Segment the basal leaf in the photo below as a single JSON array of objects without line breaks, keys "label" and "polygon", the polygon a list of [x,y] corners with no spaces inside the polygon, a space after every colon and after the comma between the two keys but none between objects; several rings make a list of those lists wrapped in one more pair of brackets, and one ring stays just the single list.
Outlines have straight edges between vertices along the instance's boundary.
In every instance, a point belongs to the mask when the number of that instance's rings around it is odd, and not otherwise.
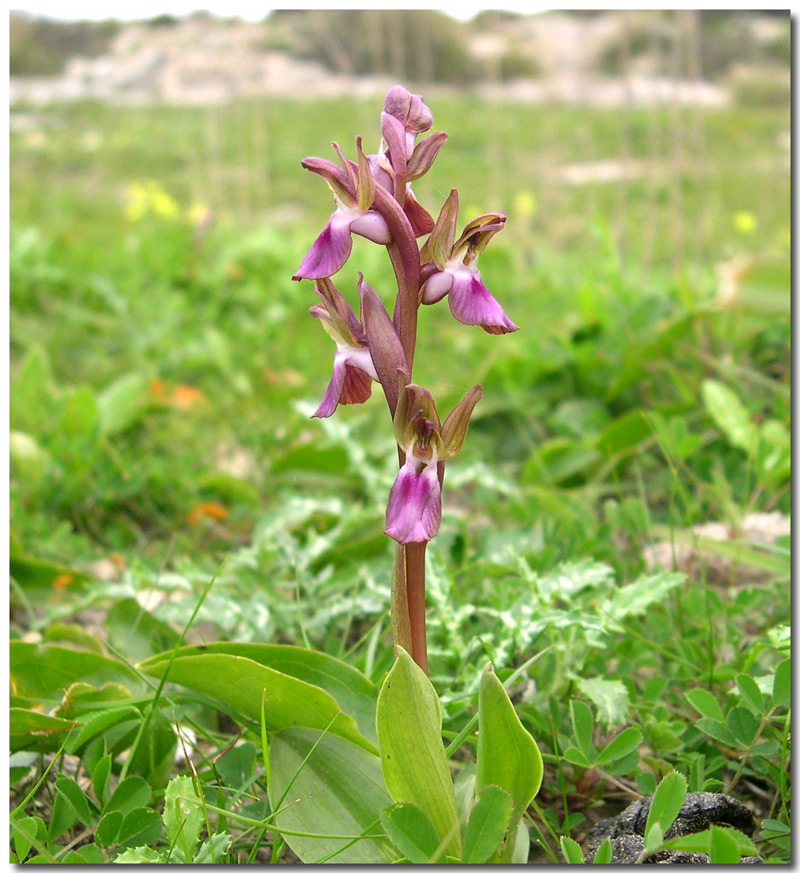
[{"label": "basal leaf", "polygon": [[[316,686],[239,655],[191,650],[181,650],[169,668],[169,680],[207,694],[223,703],[242,717],[260,723],[262,695],[267,728],[270,732],[295,727],[306,727],[323,730],[329,726],[332,733],[345,737],[369,750],[374,750],[373,745],[359,733],[355,722],[349,715],[345,715],[336,701],[329,693]],[[139,665],[139,669],[150,675],[163,676],[169,665],[169,654],[163,654],[150,659]]]},{"label": "basal leaf", "polygon": [[386,786],[393,800],[416,804],[430,818],[440,841],[445,842],[447,853],[456,857],[461,856],[461,842],[453,786],[441,736],[441,713],[437,695],[427,676],[403,649],[399,647],[399,653],[379,692],[376,719],[382,768]]},{"label": "basal leaf", "polygon": [[482,674],[479,693],[477,767],[476,772],[476,790],[480,796],[488,785],[495,785],[508,793],[512,801],[512,813],[503,858],[510,859],[513,854],[517,827],[526,809],[539,790],[543,775],[543,762],[536,742],[527,730],[523,727],[501,682],[489,666]]},{"label": "basal leaf", "polygon": [[386,789],[377,756],[339,736],[306,729],[289,729],[276,734],[269,747],[273,807],[284,798],[275,820],[279,827],[311,834],[356,836],[364,832],[371,835],[359,840],[284,835],[288,844],[304,863],[315,863],[339,849],[331,861],[338,864],[387,864],[397,859],[397,853],[383,835],[380,825],[380,811],[393,802]]}]

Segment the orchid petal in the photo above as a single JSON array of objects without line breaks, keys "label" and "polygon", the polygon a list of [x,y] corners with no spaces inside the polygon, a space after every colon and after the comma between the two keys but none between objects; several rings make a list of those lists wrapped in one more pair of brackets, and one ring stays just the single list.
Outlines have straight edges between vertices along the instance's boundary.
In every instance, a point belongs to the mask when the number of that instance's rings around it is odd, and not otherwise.
[{"label": "orchid petal", "polygon": [[336,409],[338,405],[345,379],[346,371],[346,363],[343,357],[337,353],[334,358],[332,377],[327,387],[320,404],[311,417],[329,417]]},{"label": "orchid petal", "polygon": [[478,325],[491,334],[503,334],[518,330],[517,326],[508,318],[500,305],[482,283],[478,271],[465,267],[453,271],[453,281],[449,296],[449,303],[452,314],[459,322],[470,325]]},{"label": "orchid petal", "polygon": [[315,241],[304,258],[293,277],[293,280],[305,279],[319,279],[326,278],[338,272],[347,260],[352,249],[352,241],[350,233],[350,227],[352,219],[337,211],[332,216],[325,228]]},{"label": "orchid petal", "polygon": [[355,233],[381,245],[389,245],[393,240],[385,220],[378,212],[369,211],[357,216],[350,222],[350,230]]},{"label": "orchid petal", "polygon": [[399,543],[426,542],[434,537],[439,529],[442,508],[441,497],[441,490],[435,462],[423,464],[421,470],[417,472],[418,461],[410,455],[397,475],[389,496],[386,514],[386,526],[384,532]]},{"label": "orchid petal", "polygon": [[442,299],[451,289],[453,285],[453,277],[451,273],[436,271],[426,282],[422,289],[422,303],[430,305],[435,303]]}]

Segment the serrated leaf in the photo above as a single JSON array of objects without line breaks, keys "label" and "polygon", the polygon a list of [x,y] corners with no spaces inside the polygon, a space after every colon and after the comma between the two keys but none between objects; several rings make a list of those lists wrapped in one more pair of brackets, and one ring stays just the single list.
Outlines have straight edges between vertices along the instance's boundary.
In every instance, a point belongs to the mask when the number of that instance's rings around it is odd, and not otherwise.
[{"label": "serrated leaf", "polygon": [[415,803],[430,819],[440,840],[445,842],[447,853],[457,857],[461,855],[461,842],[453,786],[441,736],[441,712],[437,694],[425,673],[402,648],[398,647],[398,655],[379,692],[376,720],[382,769],[387,789],[394,801]]},{"label": "serrated leaf", "polygon": [[725,717],[718,701],[708,690],[701,688],[696,688],[687,691],[685,695],[686,699],[689,703],[700,715],[717,722],[724,723]]},{"label": "serrated leaf", "polygon": [[594,864],[611,864],[612,852],[610,841],[607,837],[597,849],[593,861]]},{"label": "serrated leaf", "polygon": [[618,619],[646,614],[654,605],[665,600],[671,592],[684,584],[687,578],[685,574],[666,571],[640,578],[632,583],[619,588],[615,592],[610,602],[606,608],[609,614]]},{"label": "serrated leaf", "polygon": [[[415,864],[428,864],[439,850],[440,841],[430,820],[418,806],[410,803],[397,803],[381,811],[381,822],[386,835],[407,860]],[[445,855],[439,852],[441,861]]]},{"label": "serrated leaf", "polygon": [[170,845],[176,845],[182,852],[187,863],[191,861],[203,824],[203,811],[199,804],[191,776],[183,775],[172,778],[166,788],[163,818],[167,839]]},{"label": "serrated leaf", "polygon": [[563,835],[560,839],[560,844],[563,856],[568,864],[584,864],[583,853],[579,844],[574,840]]},{"label": "serrated leaf", "polygon": [[[663,840],[663,836],[677,816],[683,804],[687,789],[686,781],[682,774],[673,771],[663,778],[657,787],[652,799],[645,827],[645,844],[648,851]],[[654,829],[658,829],[658,842],[655,843]]]},{"label": "serrated leaf", "polygon": [[113,863],[120,864],[157,864],[164,863],[164,857],[153,849],[146,846],[140,846],[127,849],[113,859]]},{"label": "serrated leaf", "polygon": [[617,761],[636,750],[642,741],[642,734],[637,728],[629,727],[624,730],[616,737],[603,749],[598,754],[595,760],[596,766],[601,766],[610,762]]},{"label": "serrated leaf", "polygon": [[626,720],[630,705],[627,689],[623,683],[617,680],[596,679],[580,679],[577,686],[596,705],[598,721],[608,729],[620,724]]},{"label": "serrated leaf", "polygon": [[488,862],[500,845],[508,827],[512,813],[512,801],[509,794],[496,786],[487,786],[481,793],[469,816],[465,832],[462,859],[462,863],[484,864]]},{"label": "serrated leaf", "polygon": [[192,864],[222,863],[222,859],[227,851],[231,841],[231,837],[226,833],[212,834],[210,841],[203,843],[192,860]]}]

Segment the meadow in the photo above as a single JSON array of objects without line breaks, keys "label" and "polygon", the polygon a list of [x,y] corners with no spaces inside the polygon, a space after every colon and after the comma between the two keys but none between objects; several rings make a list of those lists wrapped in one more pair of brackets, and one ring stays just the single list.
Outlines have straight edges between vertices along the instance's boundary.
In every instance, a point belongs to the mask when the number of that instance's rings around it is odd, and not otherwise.
[{"label": "meadow", "polygon": [[[484,386],[463,451],[448,469],[442,530],[428,549],[429,674],[442,700],[445,737],[458,738],[473,715],[482,666],[490,659],[545,758],[544,785],[528,817],[533,861],[560,860],[559,837],[582,838],[591,823],[647,793],[673,768],[686,775],[690,790],[725,791],[747,802],[763,822],[753,841],[764,858],[789,859],[790,174],[787,107],[600,109],[488,102],[444,92],[424,96],[448,142],[414,192],[435,216],[452,185],[459,189],[464,217],[500,209],[509,221],[480,259],[483,278],[521,330],[499,338],[454,323],[443,306],[421,310],[417,378],[449,409],[476,380]],[[381,98],[355,100],[238,101],[211,107],[115,107],[84,103],[12,111],[10,208],[11,358],[12,851],[19,860],[107,862],[128,850],[169,844],[160,815],[169,778],[190,772],[172,725],[176,721],[207,804],[208,845],[232,861],[278,860],[286,844],[256,824],[269,812],[259,726],[199,694],[157,685],[133,666],[185,640],[290,643],[339,657],[377,683],[392,664],[388,618],[391,548],[381,530],[397,459],[379,388],[368,403],[310,421],[329,377],[332,349],[308,311],[316,295],[290,278],[333,207],[327,188],[298,163],[308,154],[332,158],[331,140],[350,150],[358,132],[370,152]],[[392,274],[379,248],[357,239],[353,262],[379,294],[392,289]],[[353,303],[357,267],[347,263],[335,283]],[[475,764],[463,749],[452,761],[459,783]]]}]

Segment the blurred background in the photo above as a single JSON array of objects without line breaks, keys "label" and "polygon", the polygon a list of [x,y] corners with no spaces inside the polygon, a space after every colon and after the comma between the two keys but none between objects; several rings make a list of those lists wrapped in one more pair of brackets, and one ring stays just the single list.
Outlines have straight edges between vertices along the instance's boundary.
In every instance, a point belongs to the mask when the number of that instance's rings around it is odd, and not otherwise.
[{"label": "blurred background", "polygon": [[[449,141],[414,193],[435,216],[452,186],[460,190],[461,223],[484,211],[504,211],[509,223],[481,257],[482,277],[521,331],[498,339],[455,323],[444,305],[423,310],[416,379],[430,388],[445,413],[474,381],[485,386],[462,457],[453,466],[437,552],[480,602],[486,579],[514,572],[516,554],[542,572],[571,557],[607,561],[624,580],[644,570],[665,533],[713,521],[738,537],[752,513],[776,513],[770,542],[789,533],[790,18],[787,12],[703,11],[480,12],[463,21],[433,10],[273,10],[258,20],[164,13],[143,21],[67,21],[10,13],[12,527],[18,572],[53,596],[53,581],[87,574],[131,595],[156,584],[191,589],[232,554],[207,615],[220,633],[257,638],[297,634],[298,598],[305,594],[303,634],[344,641],[343,627],[386,610],[389,548],[380,531],[385,497],[392,480],[393,441],[380,395],[325,422],[308,420],[329,379],[332,353],[307,311],[314,294],[290,277],[334,207],[326,186],[299,166],[305,155],[332,157],[331,140],[352,156],[357,133],[369,153],[377,150],[383,96],[398,81],[423,96]],[[357,269],[389,301],[394,285],[383,251],[359,239],[336,284],[353,301]]]}]

